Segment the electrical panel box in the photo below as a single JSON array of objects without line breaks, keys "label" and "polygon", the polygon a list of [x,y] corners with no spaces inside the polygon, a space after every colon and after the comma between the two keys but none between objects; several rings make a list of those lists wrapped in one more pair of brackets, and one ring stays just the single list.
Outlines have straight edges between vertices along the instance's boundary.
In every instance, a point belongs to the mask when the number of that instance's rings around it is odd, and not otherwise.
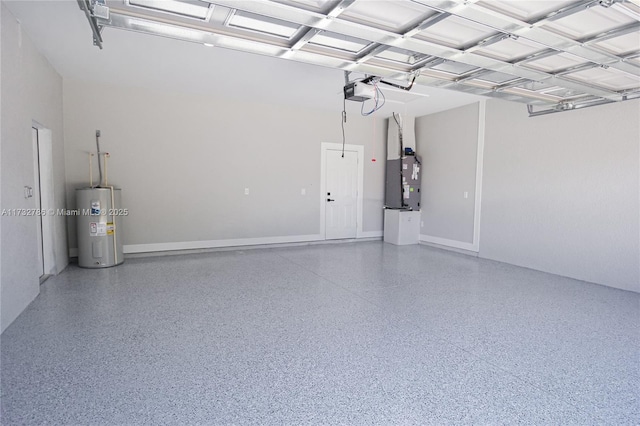
[{"label": "electrical panel box", "polygon": [[391,209],[420,210],[421,195],[420,191],[421,183],[421,157],[416,155],[414,156],[407,156],[393,160],[387,160],[386,169],[386,178],[385,207]]},{"label": "electrical panel box", "polygon": [[345,99],[348,100],[362,102],[375,97],[376,90],[374,86],[362,83],[363,82],[353,82],[344,86],[343,90]]}]

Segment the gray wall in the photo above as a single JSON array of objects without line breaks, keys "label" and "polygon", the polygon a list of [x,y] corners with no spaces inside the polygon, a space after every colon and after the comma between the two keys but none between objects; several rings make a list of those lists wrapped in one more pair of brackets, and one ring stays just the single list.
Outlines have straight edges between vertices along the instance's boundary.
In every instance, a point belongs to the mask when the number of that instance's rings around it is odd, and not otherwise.
[{"label": "gray wall", "polygon": [[640,291],[639,211],[640,101],[631,101],[532,118],[528,118],[525,106],[492,99],[487,105],[480,245],[480,256],[540,270],[629,290]]},{"label": "gray wall", "polygon": [[[1,104],[1,205],[2,209],[35,208],[35,199],[24,199],[23,186],[35,186],[31,128],[33,119],[52,130],[54,187],[54,203],[56,208],[65,208],[63,124],[62,113],[62,79],[34,46],[26,34],[22,32],[16,20],[5,5],[1,3],[1,85],[2,89]],[[2,216],[1,221],[1,329],[4,330],[37,295],[39,291],[37,228],[37,217],[22,217]],[[56,270],[60,272],[68,263],[65,221],[64,217],[56,217],[54,221]]]},{"label": "gray wall", "polygon": [[[476,171],[478,134],[478,125],[479,103],[465,106],[418,118],[416,124],[417,153],[422,156],[422,186],[421,219],[424,225],[421,229],[421,235],[468,243],[473,243]],[[468,198],[464,199],[464,192],[468,192]]]},{"label": "gray wall", "polygon": [[[64,108],[67,178],[67,195],[71,206],[75,205],[75,189],[88,184],[88,152],[95,150],[95,129],[102,130],[101,148],[111,154],[109,165],[109,182],[123,188],[123,203],[131,211],[125,220],[123,242],[127,245],[311,235],[318,234],[320,229],[320,147],[322,142],[341,142],[340,114],[319,110],[244,102],[208,96],[172,93],[170,88],[161,92],[146,89],[105,85],[65,79]],[[365,146],[364,231],[382,231],[385,120],[359,117],[351,114],[346,125],[347,143]],[[76,247],[75,223],[69,222],[70,247]],[[244,196],[244,187],[250,188],[250,195]],[[306,195],[301,195],[301,188],[306,188]]]}]

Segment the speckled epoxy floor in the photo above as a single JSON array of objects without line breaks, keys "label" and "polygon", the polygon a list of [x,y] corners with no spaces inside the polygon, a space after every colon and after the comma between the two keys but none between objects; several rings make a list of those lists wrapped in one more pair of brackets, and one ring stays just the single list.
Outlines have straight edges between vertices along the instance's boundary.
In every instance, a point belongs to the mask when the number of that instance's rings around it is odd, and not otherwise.
[{"label": "speckled epoxy floor", "polygon": [[180,256],[129,259],[124,265],[104,270],[84,270],[73,266],[43,284],[40,295],[1,337],[1,424],[132,424],[384,424],[640,424],[640,295],[423,246],[396,246],[376,242],[221,252]]}]

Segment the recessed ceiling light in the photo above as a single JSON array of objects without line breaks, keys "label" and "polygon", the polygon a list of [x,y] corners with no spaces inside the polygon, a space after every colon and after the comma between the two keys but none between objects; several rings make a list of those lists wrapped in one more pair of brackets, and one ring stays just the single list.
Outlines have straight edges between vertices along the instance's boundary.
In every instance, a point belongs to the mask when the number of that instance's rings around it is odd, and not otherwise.
[{"label": "recessed ceiling light", "polygon": [[215,45],[211,43],[203,43],[204,46],[208,47],[212,47]]}]

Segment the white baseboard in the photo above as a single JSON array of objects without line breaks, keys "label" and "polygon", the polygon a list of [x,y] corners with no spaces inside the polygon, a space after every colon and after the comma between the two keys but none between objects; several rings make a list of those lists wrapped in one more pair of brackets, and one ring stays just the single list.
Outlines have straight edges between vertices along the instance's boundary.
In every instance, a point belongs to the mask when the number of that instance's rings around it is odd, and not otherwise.
[{"label": "white baseboard", "polygon": [[357,237],[358,239],[363,238],[379,238],[383,237],[383,231],[362,231]]},{"label": "white baseboard", "polygon": [[[309,235],[300,235],[252,238],[217,240],[194,241],[182,242],[160,243],[123,245],[123,254],[148,253],[170,251],[195,250],[249,246],[259,246],[277,244],[316,242],[323,242],[326,240],[319,234],[313,234]],[[379,238],[383,235],[382,231],[368,231],[366,232],[361,232],[356,239],[364,239]],[[78,248],[70,248],[69,253],[69,257],[78,257]]]},{"label": "white baseboard", "polygon": [[122,251],[126,254],[165,251],[186,250],[244,246],[274,244],[292,243],[316,241],[324,239],[318,234],[312,235],[281,236],[273,237],[248,238],[238,239],[212,240],[182,242],[143,244],[125,245]]},{"label": "white baseboard", "polygon": [[420,241],[454,248],[473,252],[477,253],[479,250],[474,244],[465,242],[436,237],[425,235],[420,235]]}]

